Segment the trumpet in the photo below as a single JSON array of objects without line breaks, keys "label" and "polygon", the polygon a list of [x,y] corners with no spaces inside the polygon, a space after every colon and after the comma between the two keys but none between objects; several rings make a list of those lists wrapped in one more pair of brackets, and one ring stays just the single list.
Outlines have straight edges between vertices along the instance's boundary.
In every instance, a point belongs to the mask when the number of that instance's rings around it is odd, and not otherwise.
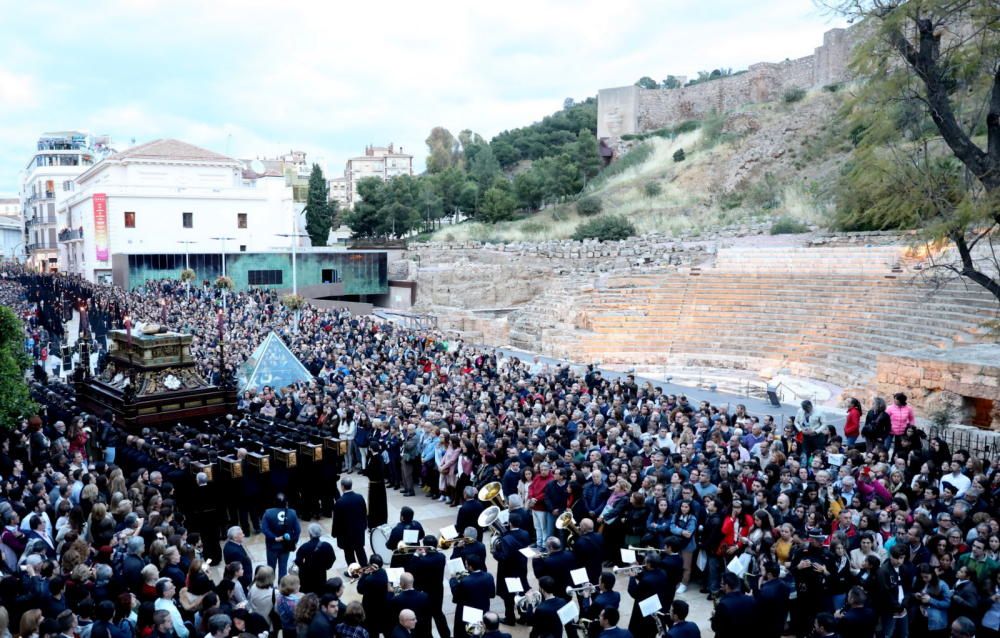
[{"label": "trumpet", "polygon": [[569,585],[566,589],[566,595],[572,596],[575,594],[581,594],[586,593],[589,595],[593,593],[596,587],[591,583],[587,583],[574,587]]},{"label": "trumpet", "polygon": [[465,623],[466,633],[471,636],[481,636],[485,631],[483,622],[476,622],[474,623]]},{"label": "trumpet", "polygon": [[412,545],[405,543],[406,542],[401,540],[394,551],[394,554],[405,554],[412,553],[423,550],[436,552],[438,549],[434,547],[422,545]]},{"label": "trumpet", "polygon": [[629,546],[628,549],[633,551],[637,553],[653,553],[658,554],[663,552],[664,550],[654,547]]},{"label": "trumpet", "polygon": [[632,565],[621,567],[614,567],[612,571],[616,576],[621,575],[634,576],[639,574],[642,570],[643,566],[639,564]]},{"label": "trumpet", "polygon": [[493,481],[483,486],[478,493],[478,500],[491,503],[501,510],[507,509],[507,504],[502,494],[502,484],[498,481]]},{"label": "trumpet", "polygon": [[463,578],[467,576],[469,572],[465,570],[461,570],[463,571],[458,572],[452,576],[452,580],[453,579],[457,582],[461,582]]}]

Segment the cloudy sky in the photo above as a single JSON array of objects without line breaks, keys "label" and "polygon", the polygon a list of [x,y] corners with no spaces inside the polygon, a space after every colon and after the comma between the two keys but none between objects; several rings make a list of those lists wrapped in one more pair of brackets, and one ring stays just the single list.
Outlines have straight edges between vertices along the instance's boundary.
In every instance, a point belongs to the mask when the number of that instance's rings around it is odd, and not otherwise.
[{"label": "cloudy sky", "polygon": [[360,153],[366,143],[395,143],[414,153],[422,170],[427,132],[438,124],[456,132],[469,127],[488,138],[498,132],[530,123],[558,109],[566,96],[581,100],[602,88],[630,84],[641,76],[689,75],[719,67],[745,68],[750,63],[810,55],[825,30],[842,24],[817,9],[811,0],[601,0],[507,0],[503,2],[362,0],[290,3],[252,0],[128,0],[83,2],[0,0],[0,193],[15,193],[36,139],[42,131],[75,129],[110,135],[117,148],[169,136],[239,157],[271,156],[292,149],[303,149],[326,169],[339,173],[347,157]]}]

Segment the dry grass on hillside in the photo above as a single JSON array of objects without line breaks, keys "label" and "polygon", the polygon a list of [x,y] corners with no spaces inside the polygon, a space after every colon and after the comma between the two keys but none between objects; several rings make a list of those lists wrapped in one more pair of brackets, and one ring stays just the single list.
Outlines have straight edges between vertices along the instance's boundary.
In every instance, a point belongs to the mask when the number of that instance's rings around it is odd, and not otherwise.
[{"label": "dry grass on hillside", "polygon": [[[608,178],[598,178],[583,193],[601,198],[605,214],[620,214],[630,219],[640,233],[658,232],[676,236],[699,233],[715,227],[786,217],[808,223],[822,225],[829,209],[827,187],[848,150],[835,117],[844,96],[817,89],[795,104],[774,103],[751,106],[725,118],[725,125],[707,133],[704,128],[669,139],[653,137],[644,142],[653,148],[649,159]],[[470,222],[438,230],[431,239],[437,241],[533,241],[569,238],[581,220],[572,202],[549,207],[520,220],[492,225]],[[659,194],[649,197],[646,188],[649,183],[659,184]],[[676,163],[672,157],[679,148],[685,151],[686,160]]]}]

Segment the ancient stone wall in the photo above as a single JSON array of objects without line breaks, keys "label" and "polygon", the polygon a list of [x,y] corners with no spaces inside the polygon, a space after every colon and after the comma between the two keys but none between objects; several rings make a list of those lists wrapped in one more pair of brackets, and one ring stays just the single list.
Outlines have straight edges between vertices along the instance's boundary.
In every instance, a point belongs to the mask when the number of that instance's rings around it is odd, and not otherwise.
[{"label": "ancient stone wall", "polygon": [[764,62],[751,65],[746,72],[690,86],[673,89],[641,89],[637,87],[619,87],[600,90],[598,100],[598,137],[607,139],[612,148],[617,148],[622,135],[639,133],[676,125],[687,120],[702,119],[711,112],[729,112],[747,104],[769,102],[780,99],[786,90],[795,87],[807,89],[846,81],[850,76],[849,64],[852,50],[863,34],[862,26],[857,25],[846,29],[834,29],[824,33],[823,42],[812,55],[776,63]]},{"label": "ancient stone wall", "polygon": [[979,426],[1000,431],[1000,344],[978,344],[947,349],[908,351],[878,355],[875,380],[876,390],[881,396],[888,397],[902,390],[908,394],[908,402],[920,418],[932,419],[934,410],[939,408],[944,397],[955,397],[957,405],[953,417],[957,423],[968,424],[976,418],[974,398],[993,402],[991,413],[979,414]]}]

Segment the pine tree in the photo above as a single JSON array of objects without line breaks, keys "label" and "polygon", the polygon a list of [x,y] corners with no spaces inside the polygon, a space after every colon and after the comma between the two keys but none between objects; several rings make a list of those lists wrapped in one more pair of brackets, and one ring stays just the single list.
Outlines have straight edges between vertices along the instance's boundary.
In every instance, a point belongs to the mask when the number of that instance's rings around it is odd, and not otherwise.
[{"label": "pine tree", "polygon": [[306,230],[313,246],[325,246],[332,224],[332,211],[329,203],[328,186],[322,171],[318,164],[313,164],[309,180],[306,208]]}]

